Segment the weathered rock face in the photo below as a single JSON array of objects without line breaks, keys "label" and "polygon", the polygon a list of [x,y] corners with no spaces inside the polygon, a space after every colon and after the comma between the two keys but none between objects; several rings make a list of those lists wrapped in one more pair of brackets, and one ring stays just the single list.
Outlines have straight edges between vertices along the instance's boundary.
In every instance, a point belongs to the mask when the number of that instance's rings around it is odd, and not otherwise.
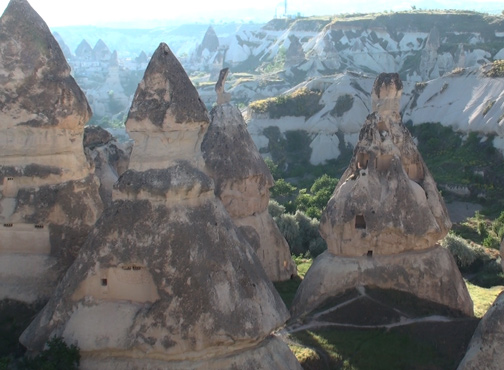
[{"label": "weathered rock face", "polygon": [[209,120],[207,111],[198,94],[182,67],[166,44],[161,44],[155,52],[138,87],[125,125],[128,133],[135,143],[128,168],[136,170],[142,170],[150,168],[166,168],[174,163],[174,159],[181,160],[187,160],[197,166],[202,166],[200,147]]},{"label": "weathered rock face", "polygon": [[25,0],[11,0],[0,20],[0,62],[1,68],[0,103],[0,221],[3,225],[0,230],[0,298],[10,298],[28,302],[47,298],[54,288],[57,280],[72,261],[90,229],[102,211],[102,204],[98,194],[98,181],[91,173],[82,148],[82,141],[84,126],[91,114],[86,98],[70,74],[70,69],[61,50],[46,24]]},{"label": "weathered rock face", "polygon": [[501,293],[479,323],[468,347],[467,353],[457,368],[459,370],[497,370],[501,369],[504,362],[504,294]]},{"label": "weathered rock face", "polygon": [[272,218],[268,213],[269,189],[273,184],[273,179],[265,163],[254,144],[248,132],[240,111],[235,107],[229,104],[215,106],[210,113],[211,123],[202,145],[203,156],[208,170],[215,183],[215,193],[221,200],[238,228],[255,250],[269,278],[274,281],[286,280],[296,273],[296,268],[291,258],[289,247]]},{"label": "weathered rock face", "polygon": [[[213,180],[184,158],[189,154],[185,143],[162,141],[158,149],[173,156],[170,167],[126,171],[114,186],[113,202],[104,212],[51,300],[22,335],[21,342],[32,350],[41,350],[48,337],[63,336],[68,343],[78,343],[82,354],[81,369],[147,368],[156,369],[174,368],[215,369],[302,369],[284,343],[269,334],[284,323],[288,316],[285,306],[269,281],[252,248],[236,230],[229,215],[214,193]],[[162,43],[150,62],[165,71],[166,82],[185,77],[177,82],[188,86],[169,86],[176,91],[187,91],[190,83],[182,69],[172,68],[177,62],[172,54],[163,54],[169,48]],[[150,123],[146,130],[156,131],[158,127],[166,127],[166,120],[175,129],[186,130],[184,125],[193,123],[193,117],[207,117],[196,99],[193,109],[185,112],[178,122],[175,108],[164,115],[164,121],[155,121],[159,126]],[[144,77],[145,91],[154,91],[160,80],[150,78],[148,67]],[[198,136],[194,136],[192,148],[197,153]],[[136,100],[131,110],[139,108],[144,102]],[[146,153],[137,152],[137,157],[145,157]]]},{"label": "weathered rock face", "polygon": [[327,242],[329,251],[334,254],[344,256],[362,256],[369,253],[387,255],[413,250],[429,249],[448,232],[451,225],[446,208],[433,179],[421,157],[408,131],[402,123],[398,112],[402,85],[397,75],[382,75],[375,82],[372,96],[374,113],[369,115],[362,129],[349,167],[343,175],[321,219],[321,234]]},{"label": "weathered rock face", "polygon": [[380,74],[374,84],[372,94],[373,113],[369,115],[362,129],[349,166],[337,186],[321,218],[320,231],[328,246],[328,252],[320,256],[298,290],[294,312],[304,313],[312,309],[326,297],[358,285],[374,285],[385,288],[412,292],[422,298],[446,305],[469,315],[473,313],[472,302],[457,267],[449,253],[436,246],[437,241],[446,235],[451,225],[443,200],[407,129],[402,124],[399,111],[402,84],[397,74]]},{"label": "weathered rock face", "polygon": [[105,206],[109,205],[112,201],[112,196],[113,184],[118,180],[119,176],[127,170],[132,149],[134,143],[130,142],[120,143],[106,130],[98,126],[86,126],[84,134],[84,140],[83,144],[85,153],[88,160],[94,167],[96,176],[100,179],[100,196]]}]

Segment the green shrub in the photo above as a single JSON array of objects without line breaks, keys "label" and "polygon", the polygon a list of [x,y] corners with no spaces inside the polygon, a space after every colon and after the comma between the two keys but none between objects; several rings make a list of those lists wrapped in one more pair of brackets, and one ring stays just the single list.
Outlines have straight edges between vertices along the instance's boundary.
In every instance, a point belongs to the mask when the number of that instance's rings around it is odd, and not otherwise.
[{"label": "green shrub", "polygon": [[269,113],[270,118],[275,119],[286,116],[305,117],[311,117],[323,107],[319,103],[322,93],[319,91],[313,91],[305,87],[303,87],[288,95],[283,95],[262,100],[255,101],[249,104],[250,111],[257,113]]},{"label": "green shrub", "polygon": [[30,370],[76,370],[79,368],[80,360],[80,355],[78,347],[75,345],[68,346],[65,342],[62,337],[54,337],[47,342],[47,348],[34,358],[24,358],[21,363],[21,369]]},{"label": "green shrub", "polygon": [[491,68],[488,71],[484,72],[485,76],[494,78],[495,77],[504,77],[504,60],[495,60],[492,64]]},{"label": "green shrub", "polygon": [[477,247],[475,248],[469,245],[469,243],[464,239],[456,235],[450,233],[441,241],[441,245],[449,250],[454,257],[458,267],[463,270],[476,263],[475,262],[479,259],[481,259],[484,254],[483,250]]},{"label": "green shrub", "polygon": [[335,106],[331,111],[331,115],[335,116],[336,117],[341,117],[341,116],[352,108],[354,102],[354,98],[352,95],[348,94],[345,94],[338,96]]},{"label": "green shrub", "polygon": [[484,117],[486,115],[493,106],[495,103],[495,101],[490,101],[484,109],[482,113]]}]

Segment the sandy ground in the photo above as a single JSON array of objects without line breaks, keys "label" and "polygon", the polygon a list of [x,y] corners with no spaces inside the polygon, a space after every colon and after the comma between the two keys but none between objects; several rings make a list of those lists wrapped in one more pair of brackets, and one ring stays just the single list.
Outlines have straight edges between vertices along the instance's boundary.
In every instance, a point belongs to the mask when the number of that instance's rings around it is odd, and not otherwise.
[{"label": "sandy ground", "polygon": [[458,223],[463,222],[466,218],[474,216],[475,212],[481,210],[482,206],[479,204],[457,201],[449,203],[445,203],[452,223]]}]

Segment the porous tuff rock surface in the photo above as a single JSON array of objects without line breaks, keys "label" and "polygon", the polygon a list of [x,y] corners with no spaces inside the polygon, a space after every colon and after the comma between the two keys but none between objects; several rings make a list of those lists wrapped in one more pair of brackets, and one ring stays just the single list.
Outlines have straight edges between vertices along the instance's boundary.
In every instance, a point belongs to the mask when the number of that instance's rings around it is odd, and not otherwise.
[{"label": "porous tuff rock surface", "polygon": [[504,294],[501,293],[479,323],[468,347],[467,353],[462,360],[457,369],[460,370],[498,370],[502,369],[504,362]]},{"label": "porous tuff rock surface", "polygon": [[102,201],[106,206],[110,204],[112,200],[113,185],[118,179],[128,168],[129,160],[133,145],[131,141],[123,143],[118,142],[108,131],[98,126],[86,126],[84,134],[84,149],[87,159],[95,167],[95,174],[100,180],[100,186],[99,190]]},{"label": "porous tuff rock surface", "polygon": [[48,299],[58,280],[76,256],[77,252],[102,210],[102,203],[99,197],[97,179],[92,175],[81,145],[84,127],[91,114],[86,98],[70,74],[70,69],[59,46],[44,22],[25,0],[11,0],[0,20],[0,257],[0,299],[8,298],[26,302]]},{"label": "porous tuff rock surface", "polygon": [[[82,179],[90,172],[82,149],[82,135],[85,124],[91,116],[91,111],[84,94],[70,74],[70,68],[59,46],[44,21],[31,7],[26,0],[11,0],[0,19],[0,154],[2,166],[13,166],[18,167],[30,164],[61,168],[61,172],[53,182],[60,182],[62,177],[68,180]],[[55,177],[49,176],[43,184],[49,183]]]},{"label": "porous tuff rock surface", "polygon": [[269,170],[254,144],[251,138],[239,109],[229,104],[215,106],[210,113],[211,122],[202,144],[202,150],[207,170],[215,183],[215,194],[220,198],[235,224],[255,250],[269,278],[273,281],[284,281],[296,274],[296,268],[291,258],[289,246],[268,212],[269,189],[273,184],[273,179]]},{"label": "porous tuff rock surface", "polygon": [[191,161],[195,166],[199,167],[203,165],[200,149],[200,145],[209,123],[208,113],[198,94],[181,65],[166,44],[161,43],[153,55],[135,94],[125,125],[128,133],[135,143],[128,168],[140,171],[151,168],[166,168],[173,164],[175,159]]},{"label": "porous tuff rock surface", "polygon": [[381,74],[375,82],[372,95],[373,107],[378,110],[369,115],[362,129],[349,166],[341,178],[321,218],[320,232],[327,243],[329,252],[343,256],[361,256],[369,253],[384,255],[399,253],[409,250],[429,249],[449,231],[451,224],[444,202],[409,132],[402,123],[398,112],[402,86],[401,82],[397,74]]},{"label": "porous tuff rock surface", "polygon": [[309,312],[329,296],[338,294],[358,285],[368,285],[411,292],[421,298],[440,303],[469,315],[473,315],[473,305],[461,275],[450,253],[436,246],[437,241],[446,235],[451,225],[444,202],[408,131],[401,122],[399,111],[402,83],[397,74],[380,74],[375,81],[372,91],[372,105],[375,111],[369,115],[362,129],[349,166],[341,178],[321,218],[320,231],[328,246],[328,251],[317,258],[297,291],[292,310],[297,315]]},{"label": "porous tuff rock surface", "polygon": [[332,297],[358,286],[374,286],[379,288],[399,290],[413,294],[423,299],[442,304],[467,315],[473,316],[473,303],[468,292],[461,275],[449,251],[439,246],[428,250],[419,252],[415,251],[386,256],[360,257],[348,257],[336,256],[327,251],[317,257],[305,277],[297,292],[293,302],[292,315],[296,317],[308,313],[324,302],[328,298]]},{"label": "porous tuff rock surface", "polygon": [[78,343],[81,351],[83,369],[110,369],[121,364],[121,368],[131,369],[144,368],[153,361],[153,368],[199,368],[218,369],[251,368],[268,369],[301,369],[285,344],[269,337],[270,333],[284,323],[288,317],[286,308],[262,269],[252,248],[241,239],[221,202],[215,197],[211,179],[184,160],[167,169],[154,169],[144,172],[128,170],[116,183],[117,196],[111,206],[107,208],[48,304],[21,336],[21,342],[32,350],[41,350],[46,340],[53,336],[63,336],[68,343]]}]

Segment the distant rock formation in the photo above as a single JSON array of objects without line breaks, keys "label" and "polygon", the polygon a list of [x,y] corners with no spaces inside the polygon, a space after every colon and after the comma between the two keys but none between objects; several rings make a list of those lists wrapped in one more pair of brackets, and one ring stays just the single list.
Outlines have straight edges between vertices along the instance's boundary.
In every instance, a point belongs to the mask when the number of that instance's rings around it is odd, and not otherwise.
[{"label": "distant rock formation", "polygon": [[99,39],[95,45],[92,51],[92,56],[94,60],[101,61],[109,61],[112,55],[110,50],[107,45],[102,41],[104,40]]},{"label": "distant rock formation", "polygon": [[58,43],[63,53],[67,59],[72,59],[74,56],[71,51],[67,44],[64,41],[60,35],[56,32],[55,31],[53,35],[54,37]]},{"label": "distant rock formation", "polygon": [[374,84],[372,94],[373,113],[369,115],[363,127],[350,164],[337,186],[321,218],[320,231],[328,246],[328,251],[317,258],[299,288],[293,306],[293,312],[297,315],[309,312],[327,298],[359,285],[372,285],[380,288],[401,290],[414,294],[421,298],[440,303],[469,315],[473,314],[472,302],[456,264],[449,252],[435,243],[444,237],[452,225],[442,198],[407,129],[403,125],[398,111],[403,84],[397,74],[380,74]]},{"label": "distant rock formation", "polygon": [[294,66],[298,65],[306,60],[302,45],[297,37],[291,34],[289,37],[290,44],[286,52],[285,59],[285,63],[286,67]]},{"label": "distant rock formation", "polygon": [[58,44],[45,23],[25,0],[11,0],[0,20],[0,108],[0,261],[0,299],[7,298],[28,302],[49,298],[58,279],[71,263],[102,210],[102,204],[98,192],[98,181],[91,173],[82,148],[84,125],[90,118],[91,111],[84,95],[70,74],[70,68]]},{"label": "distant rock formation", "polygon": [[148,63],[149,59],[144,51],[141,51],[141,52],[137,58],[135,58],[136,63],[142,64],[143,63]]},{"label": "distant rock formation", "polygon": [[211,54],[217,51],[219,44],[219,40],[215,31],[213,27],[209,26],[205,34],[201,44],[198,48],[197,55],[199,57],[207,57]]},{"label": "distant rock formation", "polygon": [[100,180],[100,186],[99,191],[103,203],[107,207],[112,201],[113,184],[118,180],[119,176],[127,170],[133,144],[132,142],[119,143],[108,131],[98,126],[86,126],[84,133],[84,140],[83,144],[85,153],[88,160],[95,168],[95,173]]},{"label": "distant rock formation", "polygon": [[139,134],[140,146],[133,151],[133,167],[122,175],[115,186],[113,203],[104,212],[79,255],[47,305],[22,335],[21,342],[32,350],[41,350],[49,337],[61,335],[69,343],[78,343],[82,354],[81,369],[141,368],[164,369],[302,369],[286,345],[270,333],[285,323],[288,316],[285,306],[269,281],[251,247],[240,237],[222,203],[215,197],[212,180],[198,168],[198,161],[190,161],[189,148],[199,157],[200,135],[204,135],[209,123],[208,116],[186,74],[166,44],[161,44],[154,54],[135,97],[126,126],[130,130],[141,128],[145,136],[166,138],[164,129],[171,128],[170,140],[157,140],[157,149],[171,157],[163,169],[158,161],[149,161],[150,168],[138,164],[139,158],[147,158],[152,150]]},{"label": "distant rock formation", "polygon": [[75,55],[76,57],[81,59],[88,60],[92,59],[93,55],[93,50],[89,43],[84,39],[83,39],[79,45],[77,47],[75,51]]},{"label": "distant rock formation", "polygon": [[225,89],[225,82],[227,78],[229,72],[229,68],[225,68],[220,71],[218,80],[215,86],[215,90],[217,95],[217,104],[220,105],[225,104],[230,102],[231,98],[231,94],[226,92]]},{"label": "distant rock formation", "polygon": [[215,193],[221,200],[239,230],[256,252],[269,278],[273,281],[281,281],[289,279],[296,274],[296,267],[291,258],[289,246],[277,227],[274,221],[268,212],[269,189],[273,184],[273,179],[269,170],[254,144],[251,138],[239,109],[229,104],[219,104],[210,111],[211,122],[202,144],[203,157],[210,175],[215,180]]}]

